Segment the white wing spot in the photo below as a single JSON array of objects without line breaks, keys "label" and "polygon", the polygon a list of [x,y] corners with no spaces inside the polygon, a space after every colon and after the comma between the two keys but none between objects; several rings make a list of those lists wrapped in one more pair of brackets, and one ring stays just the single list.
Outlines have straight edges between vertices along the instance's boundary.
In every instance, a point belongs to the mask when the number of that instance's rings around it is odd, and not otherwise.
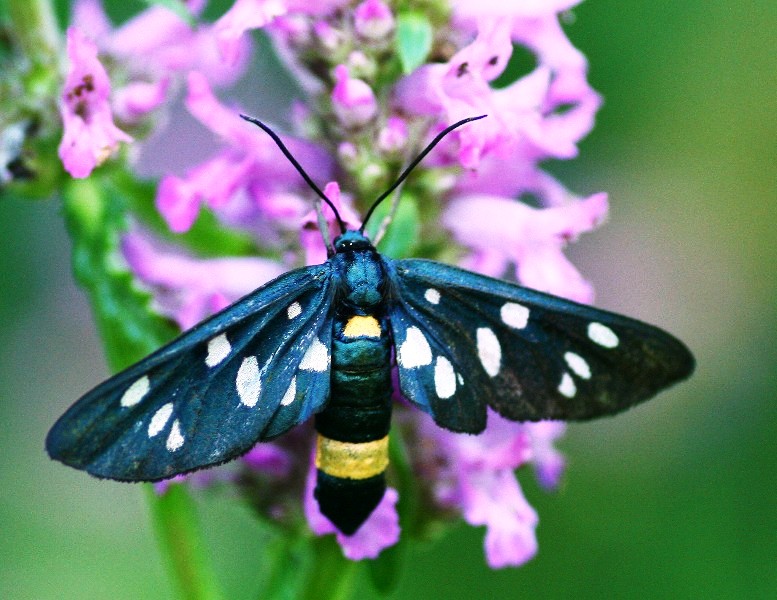
[{"label": "white wing spot", "polygon": [[576,393],[576,387],[574,382],[571,376],[568,372],[564,372],[562,376],[561,381],[558,387],[558,391],[563,395],[568,398],[572,398]]},{"label": "white wing spot", "polygon": [[247,356],[242,362],[237,374],[236,381],[236,387],[241,403],[249,407],[254,407],[258,400],[261,389],[261,382],[257,358],[254,356]]},{"label": "white wing spot", "polygon": [[436,289],[430,288],[426,290],[424,295],[425,299],[430,303],[436,305],[440,302],[441,296],[440,292]]},{"label": "white wing spot", "polygon": [[593,322],[589,324],[587,332],[590,339],[597,344],[606,348],[615,348],[619,343],[619,339],[615,333],[608,327],[598,322]]},{"label": "white wing spot", "polygon": [[167,403],[158,409],[153,416],[149,424],[148,431],[148,437],[151,438],[157,435],[165,426],[172,414],[173,410],[173,403]]},{"label": "white wing spot", "polygon": [[438,397],[442,399],[447,399],[454,395],[456,388],[456,375],[450,362],[444,356],[438,356],[435,363],[434,376],[435,390]]},{"label": "white wing spot", "polygon": [[500,312],[501,320],[507,325],[516,329],[522,329],[526,327],[528,323],[530,312],[528,308],[520,304],[508,302],[501,307]]},{"label": "white wing spot", "polygon": [[214,367],[223,361],[229,354],[232,348],[227,338],[226,334],[223,333],[209,340],[207,348],[208,352],[205,362],[208,367]]},{"label": "white wing spot", "polygon": [[331,361],[327,347],[317,338],[315,338],[304,355],[299,367],[300,369],[308,371],[325,372],[328,368]]},{"label": "white wing spot", "polygon": [[173,423],[170,432],[166,441],[166,447],[169,452],[174,452],[180,448],[183,444],[185,439],[181,432],[179,419],[175,419]]},{"label": "white wing spot", "polygon": [[399,348],[397,361],[401,367],[408,369],[431,364],[432,358],[431,349],[428,342],[422,332],[416,326],[408,328],[406,334],[406,338]]},{"label": "white wing spot", "polygon": [[497,338],[493,331],[489,328],[484,327],[477,329],[476,336],[478,353],[481,363],[488,375],[494,377],[499,373],[501,366],[501,347]]},{"label": "white wing spot", "polygon": [[455,374],[459,384],[459,385],[463,385],[464,383],[464,381],[462,375],[459,373]]},{"label": "white wing spot", "polygon": [[300,303],[295,301],[290,305],[288,306],[287,311],[287,315],[289,320],[293,319],[300,315],[302,310]]},{"label": "white wing spot", "polygon": [[591,372],[589,364],[582,357],[575,353],[571,352],[565,352],[564,357],[565,361],[573,372],[580,377],[587,380],[591,378]]},{"label": "white wing spot", "polygon": [[133,383],[124,393],[121,398],[120,403],[121,407],[130,407],[139,403],[148,392],[150,388],[150,382],[148,376],[144,375]]},{"label": "white wing spot", "polygon": [[296,396],[296,376],[293,376],[290,384],[280,403],[283,406],[287,406],[291,404],[295,400]]}]

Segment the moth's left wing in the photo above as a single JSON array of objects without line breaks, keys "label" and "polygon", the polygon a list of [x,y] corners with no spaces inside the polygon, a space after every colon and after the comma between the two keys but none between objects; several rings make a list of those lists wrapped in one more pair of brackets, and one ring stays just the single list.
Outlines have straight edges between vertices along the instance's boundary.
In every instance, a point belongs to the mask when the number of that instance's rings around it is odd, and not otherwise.
[{"label": "moth's left wing", "polygon": [[686,347],[670,334],[639,321],[436,262],[418,259],[392,260],[384,259],[391,283],[389,312],[402,394],[431,415],[439,425],[453,431],[477,433],[485,427],[487,405],[506,418],[519,421],[535,421],[547,419],[582,420],[616,413],[647,399],[660,390],[690,375],[695,361]]},{"label": "moth's left wing", "polygon": [[224,462],[246,453],[256,442],[274,438],[321,410],[329,395],[333,288],[330,262],[288,272],[181,335],[176,340],[89,391],[59,419],[47,436],[46,448],[52,458],[100,477],[129,481],[154,481]]}]

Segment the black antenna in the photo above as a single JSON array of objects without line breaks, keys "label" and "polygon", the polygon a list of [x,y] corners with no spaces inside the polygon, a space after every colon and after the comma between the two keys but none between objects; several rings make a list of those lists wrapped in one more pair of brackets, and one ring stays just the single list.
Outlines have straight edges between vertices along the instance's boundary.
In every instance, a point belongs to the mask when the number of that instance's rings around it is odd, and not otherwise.
[{"label": "black antenna", "polygon": [[255,118],[240,113],[241,118],[258,126],[270,136],[280,149],[285,156],[295,168],[310,187],[332,209],[341,231],[341,233],[345,233],[346,227],[338,211],[331,200],[327,197],[313,181],[283,143],[279,136],[269,128],[266,124]]},{"label": "black antenna", "polygon": [[423,159],[446,135],[455,129],[469,122],[479,120],[486,117],[488,115],[481,115],[476,117],[471,117],[463,119],[447,127],[434,138],[427,146],[408,166],[399,176],[395,182],[381,195],[377,199],[368,210],[360,228],[358,232],[363,233],[367,222],[379,204],[394,191]]}]

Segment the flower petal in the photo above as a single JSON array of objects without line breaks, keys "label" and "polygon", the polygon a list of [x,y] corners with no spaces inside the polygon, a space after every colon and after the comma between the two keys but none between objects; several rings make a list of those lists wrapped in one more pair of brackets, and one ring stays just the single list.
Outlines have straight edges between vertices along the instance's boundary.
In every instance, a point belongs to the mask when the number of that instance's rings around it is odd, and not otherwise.
[{"label": "flower petal", "polygon": [[111,88],[107,73],[97,58],[97,46],[78,29],[72,26],[67,33],[67,53],[70,64],[64,85],[60,110],[64,126],[63,137],[59,147],[59,155],[65,168],[73,177],[80,178],[88,177],[92,170],[110,156],[118,147],[119,142],[129,142],[133,139],[114,125],[109,100]]}]

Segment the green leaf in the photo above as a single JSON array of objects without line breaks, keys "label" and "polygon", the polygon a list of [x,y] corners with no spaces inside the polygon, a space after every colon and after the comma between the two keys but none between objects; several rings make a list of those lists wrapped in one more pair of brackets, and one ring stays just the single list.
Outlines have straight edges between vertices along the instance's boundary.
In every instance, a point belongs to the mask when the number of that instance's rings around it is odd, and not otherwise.
[{"label": "green leaf", "polygon": [[177,328],[150,309],[151,295],[137,286],[120,253],[120,240],[126,226],[126,200],[119,189],[111,183],[109,174],[84,180],[70,180],[64,189],[64,214],[68,231],[73,243],[72,258],[75,278],[88,294],[105,348],[111,370],[117,371],[141,359],[174,337],[178,332]]},{"label": "green leaf", "polygon": [[[392,220],[383,237],[377,244],[377,249],[382,253],[392,258],[403,258],[412,256],[417,245],[420,231],[419,212],[415,196],[403,191]],[[373,239],[378,230],[391,209],[391,203],[383,202],[376,210],[369,223],[370,234]]]},{"label": "green leaf", "polygon": [[190,495],[187,487],[181,484],[171,484],[163,495],[157,495],[151,485],[147,485],[153,518],[160,546],[169,563],[169,569],[175,576],[182,598],[194,600],[219,600],[223,597],[205,552],[205,546],[197,515],[196,506]]},{"label": "green leaf", "polygon": [[424,63],[432,47],[434,32],[432,25],[427,16],[422,13],[411,11],[400,12],[397,18],[397,24],[395,38],[396,51],[401,63],[404,74],[408,74]]}]

